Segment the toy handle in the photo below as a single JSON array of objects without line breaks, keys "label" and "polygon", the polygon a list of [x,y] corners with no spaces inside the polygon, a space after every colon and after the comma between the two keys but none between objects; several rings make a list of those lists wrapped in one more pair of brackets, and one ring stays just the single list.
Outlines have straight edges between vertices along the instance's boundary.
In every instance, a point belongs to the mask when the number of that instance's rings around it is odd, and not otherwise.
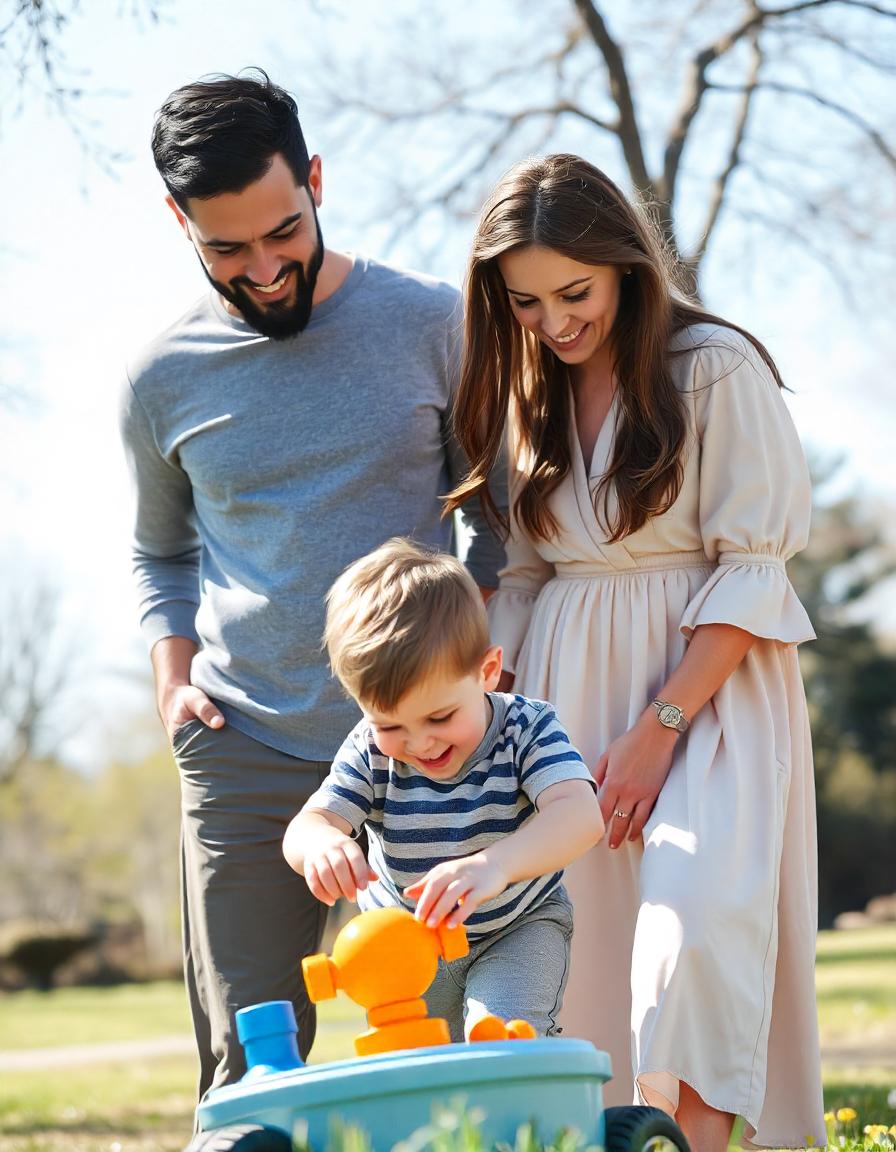
[{"label": "toy handle", "polygon": [[463,924],[450,928],[443,921],[435,930],[439,943],[440,954],[447,961],[451,961],[467,955],[469,951],[469,947],[465,928]]},{"label": "toy handle", "polygon": [[322,1000],[334,998],[338,987],[338,970],[331,960],[324,954],[316,954],[303,958],[302,963],[303,977],[310,1001],[315,1004]]}]

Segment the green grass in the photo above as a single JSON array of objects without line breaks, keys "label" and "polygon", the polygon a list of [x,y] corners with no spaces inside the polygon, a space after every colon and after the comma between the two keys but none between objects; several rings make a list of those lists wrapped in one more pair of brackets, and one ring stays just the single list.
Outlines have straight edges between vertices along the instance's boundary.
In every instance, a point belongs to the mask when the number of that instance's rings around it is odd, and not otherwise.
[{"label": "green grass", "polygon": [[28,992],[0,995],[0,1049],[41,1048],[72,1044],[99,1043],[191,1033],[185,990],[180,982],[158,982],[148,984],[124,985],[107,988],[66,988],[43,993]]},{"label": "green grass", "polygon": [[[0,1071],[0,1152],[179,1152],[190,1137],[194,1102],[195,1062],[191,1055],[33,1071]],[[0,1048],[20,1050],[72,1044],[101,1043],[189,1033],[183,987],[173,982],[105,989],[64,989],[45,994],[22,993],[0,997]],[[820,939],[817,978],[822,1043],[867,1057],[896,1050],[896,926],[843,933],[824,933]],[[854,1063],[824,1069],[825,1108],[853,1107],[859,1115],[857,1131],[866,1123],[896,1123],[896,1110],[888,1105],[887,1096],[896,1086],[896,1068],[882,1058],[864,1067]],[[311,1061],[320,1062],[352,1055],[351,1037],[364,1026],[362,1012],[342,995],[319,1006],[319,1029]]]},{"label": "green grass", "polygon": [[[0,1072],[0,1152],[180,1152],[190,1138],[195,1102],[196,1062],[192,1054],[38,1070]],[[62,1045],[134,1040],[190,1033],[183,986],[172,982],[109,989],[62,989],[44,994],[22,993],[0,997],[0,1048],[17,1051]],[[353,1055],[352,1036],[365,1027],[363,1011],[341,994],[336,1000],[320,1004],[318,1033],[310,1063],[318,1063]]]},{"label": "green grass", "polygon": [[820,935],[816,972],[820,1024],[823,1046],[836,1046],[896,1049],[896,926],[889,925],[846,932],[825,932]]},{"label": "green grass", "polygon": [[[0,995],[0,1049],[21,1050],[69,1045],[93,1044],[191,1034],[185,991],[181,983],[171,981],[102,988],[64,988],[45,993],[27,992]],[[352,1034],[364,1025],[364,1012],[341,994],[336,999],[319,1007],[319,1045],[328,1053],[341,1049],[335,1054],[327,1054],[319,1059],[335,1059],[350,1054]]]}]

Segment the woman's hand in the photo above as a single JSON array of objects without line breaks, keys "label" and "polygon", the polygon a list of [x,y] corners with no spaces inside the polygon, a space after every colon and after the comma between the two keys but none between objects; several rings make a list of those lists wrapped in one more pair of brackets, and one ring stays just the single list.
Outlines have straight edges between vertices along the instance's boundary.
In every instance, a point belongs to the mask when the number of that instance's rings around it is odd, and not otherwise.
[{"label": "woman's hand", "polygon": [[652,708],[645,711],[633,727],[612,743],[600,759],[594,771],[595,779],[600,789],[600,807],[609,831],[609,848],[616,849],[627,837],[631,842],[640,837],[669,772],[678,732],[660,725]]}]

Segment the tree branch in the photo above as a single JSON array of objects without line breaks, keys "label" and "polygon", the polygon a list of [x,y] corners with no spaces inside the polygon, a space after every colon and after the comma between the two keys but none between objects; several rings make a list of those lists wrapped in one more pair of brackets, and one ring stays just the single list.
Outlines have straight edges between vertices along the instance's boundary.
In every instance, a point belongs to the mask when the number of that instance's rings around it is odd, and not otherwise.
[{"label": "tree branch", "polygon": [[763,56],[756,29],[751,35],[751,66],[744,88],[726,164],[714,182],[711,189],[705,225],[695,251],[688,258],[687,262],[691,269],[695,279],[699,281],[699,271],[722,208],[731,176],[740,163],[742,146],[745,138],[749,121],[752,100],[758,86],[759,75],[763,61]]},{"label": "tree branch", "polygon": [[640,193],[652,193],[654,189],[647,168],[635,110],[634,100],[623,55],[617,43],[611,36],[603,18],[592,0],[574,0],[575,5],[588,31],[603,57],[608,73],[610,93],[619,113],[619,119],[617,132],[633,185]]},{"label": "tree branch", "polygon": [[[842,117],[860,130],[871,142],[889,164],[896,170],[896,156],[880,133],[867,121],[852,110],[809,89],[776,81],[763,81],[758,84],[759,89],[797,96],[809,100]],[[710,84],[713,91],[741,93],[745,91],[743,86],[723,84]]]},{"label": "tree branch", "polygon": [[847,306],[852,309],[858,309],[858,303],[847,281],[828,251],[817,245],[811,235],[800,229],[792,220],[786,222],[779,218],[754,209],[745,209],[735,208],[734,210],[743,220],[755,222],[770,232],[780,234],[789,242],[798,241],[800,246],[822,267],[841,294]]},{"label": "tree branch", "polygon": [[758,33],[763,26],[802,12],[838,5],[882,15],[894,19],[896,13],[867,0],[806,0],[776,9],[764,9],[752,0],[749,6],[752,13],[737,26],[697,53],[692,62],[676,120],[670,131],[664,157],[663,177],[658,197],[673,207],[677,179],[682,156],[690,129],[710,85],[707,79],[707,71],[712,64],[730,51],[746,36]]}]

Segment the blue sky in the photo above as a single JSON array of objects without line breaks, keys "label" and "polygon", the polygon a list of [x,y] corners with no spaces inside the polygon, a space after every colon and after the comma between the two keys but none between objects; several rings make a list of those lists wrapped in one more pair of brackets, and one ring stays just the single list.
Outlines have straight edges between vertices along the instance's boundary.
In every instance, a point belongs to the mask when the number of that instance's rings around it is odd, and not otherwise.
[{"label": "blue sky", "polygon": [[[151,163],[148,141],[154,111],[172,88],[206,73],[260,64],[303,101],[301,68],[288,65],[293,35],[313,51],[318,5],[271,0],[260,9],[227,1],[209,5],[183,0],[158,27],[135,23],[114,3],[85,5],[68,30],[65,50],[72,66],[90,71],[81,78],[92,95],[84,107],[95,137],[130,155],[111,179],[86,157],[65,124],[38,99],[29,99],[23,113],[0,120],[0,246],[5,274],[0,281],[0,377],[28,392],[29,403],[0,410],[0,513],[4,527],[0,556],[0,586],[43,569],[65,589],[69,609],[92,647],[99,685],[101,669],[142,669],[145,657],[134,616],[128,553],[128,494],[115,421],[117,391],[126,356],[176,317],[205,288],[194,255],[162,202],[162,189]],[[828,281],[809,265],[771,275],[759,252],[748,267],[718,257],[709,264],[705,285],[710,307],[753,329],[772,349],[795,393],[788,401],[805,443],[846,457],[842,481],[859,487],[870,499],[896,505],[896,468],[891,466],[896,422],[892,369],[896,340],[886,331],[887,307],[882,294],[880,316],[851,314]],[[354,154],[308,111],[303,119],[310,146],[324,157],[325,188],[321,221],[328,244],[382,257],[383,229],[367,227],[371,205],[388,201],[387,167],[369,164],[363,152]],[[461,241],[444,245],[430,270],[459,282],[465,253]],[[360,36],[375,57],[379,34],[371,27]],[[390,258],[413,263],[412,253],[399,251]]]}]

